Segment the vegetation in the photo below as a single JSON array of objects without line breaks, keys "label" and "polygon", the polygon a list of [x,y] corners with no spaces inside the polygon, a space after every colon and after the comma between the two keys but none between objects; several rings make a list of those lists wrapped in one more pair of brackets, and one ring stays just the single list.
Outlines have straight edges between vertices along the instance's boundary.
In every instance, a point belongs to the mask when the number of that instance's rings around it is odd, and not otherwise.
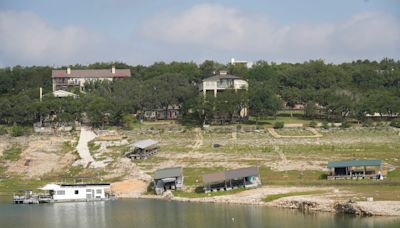
[{"label": "vegetation", "polygon": [[276,129],[280,129],[284,127],[284,122],[275,122],[274,127]]},{"label": "vegetation", "polygon": [[395,119],[390,122],[390,126],[398,128],[400,128],[400,118],[397,118]]},{"label": "vegetation", "polygon": [[7,130],[5,126],[0,125],[0,135],[2,135],[7,134]]},{"label": "vegetation", "polygon": [[[191,125],[208,123],[217,118],[217,123],[236,122],[246,122],[239,115],[243,108],[248,107],[251,115],[255,117],[256,124],[264,116],[274,116],[283,108],[290,109],[299,104],[304,105],[304,117],[308,119],[318,118],[332,122],[355,119],[362,122],[367,118],[367,114],[379,113],[381,119],[392,118],[400,112],[400,62],[392,59],[384,59],[379,62],[364,60],[360,60],[336,65],[317,60],[294,64],[286,63],[277,64],[258,60],[251,69],[229,64],[225,65],[208,60],[201,64],[178,62],[167,63],[159,62],[149,66],[130,66],[123,63],[114,63],[117,68],[131,68],[132,77],[112,82],[106,81],[85,84],[85,94],[81,93],[79,99],[68,98],[58,99],[51,96],[51,67],[8,67],[0,69],[0,123],[10,126],[14,123],[21,125],[29,125],[44,119],[53,123],[69,123],[82,118],[82,113],[86,113],[94,126],[101,127],[112,125],[131,127],[127,119],[127,114],[136,114],[140,120],[145,110],[167,108],[171,105],[181,105],[182,123]],[[232,74],[242,77],[248,81],[251,89],[246,92],[225,92],[216,98],[209,96],[204,100],[197,92],[196,83],[222,69],[228,70]],[[100,69],[111,68],[112,63],[97,63],[86,66],[76,65],[71,69]],[[39,86],[47,92],[41,103],[39,100]]]},{"label": "vegetation", "polygon": [[7,149],[3,151],[3,154],[2,159],[14,161],[18,160],[20,157],[21,152],[22,154],[22,148],[17,145],[13,145],[12,147],[8,148]]},{"label": "vegetation", "polygon": [[22,136],[24,133],[24,129],[23,127],[18,125],[14,123],[10,130],[10,132],[11,136],[15,137]]}]

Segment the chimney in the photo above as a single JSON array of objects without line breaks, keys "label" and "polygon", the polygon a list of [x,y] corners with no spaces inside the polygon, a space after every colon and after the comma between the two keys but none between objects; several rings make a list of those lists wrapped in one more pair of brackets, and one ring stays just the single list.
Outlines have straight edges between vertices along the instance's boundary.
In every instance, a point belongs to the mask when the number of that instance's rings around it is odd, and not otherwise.
[{"label": "chimney", "polygon": [[67,73],[68,75],[71,74],[71,68],[69,66],[67,69]]},{"label": "chimney", "polygon": [[112,74],[115,74],[115,65],[112,65],[112,69],[111,70]]}]

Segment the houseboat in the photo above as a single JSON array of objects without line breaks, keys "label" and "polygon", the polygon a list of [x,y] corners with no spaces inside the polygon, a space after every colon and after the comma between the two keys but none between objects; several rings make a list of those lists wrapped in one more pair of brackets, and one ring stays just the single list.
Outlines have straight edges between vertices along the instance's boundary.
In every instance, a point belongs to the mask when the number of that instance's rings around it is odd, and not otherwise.
[{"label": "houseboat", "polygon": [[35,204],[44,203],[63,202],[86,201],[98,201],[110,199],[112,195],[110,189],[110,183],[90,183],[68,184],[54,184],[52,183],[38,189],[47,192],[45,193],[34,193],[30,190],[19,191],[13,195],[13,202],[16,204]]}]

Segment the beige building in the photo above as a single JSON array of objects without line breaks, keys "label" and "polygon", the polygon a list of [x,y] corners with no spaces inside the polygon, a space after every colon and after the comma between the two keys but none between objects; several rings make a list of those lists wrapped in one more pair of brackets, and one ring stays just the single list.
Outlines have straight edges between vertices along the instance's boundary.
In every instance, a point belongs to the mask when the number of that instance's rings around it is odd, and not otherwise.
[{"label": "beige building", "polygon": [[100,81],[107,80],[111,81],[122,78],[128,77],[132,76],[131,75],[130,69],[117,69],[116,70],[114,66],[110,69],[99,69],[77,70],[73,70],[69,67],[65,70],[52,70],[53,91],[61,90],[65,90],[72,87],[78,87],[82,90],[86,82],[93,81]]},{"label": "beige building", "polygon": [[248,90],[248,82],[245,80],[233,75],[229,75],[226,71],[220,71],[219,75],[217,75],[204,79],[202,82],[199,86],[199,91],[203,93],[204,97],[205,95],[206,97],[207,91],[212,91],[215,97],[217,96],[217,93],[226,90],[230,89],[239,90],[244,89]]}]

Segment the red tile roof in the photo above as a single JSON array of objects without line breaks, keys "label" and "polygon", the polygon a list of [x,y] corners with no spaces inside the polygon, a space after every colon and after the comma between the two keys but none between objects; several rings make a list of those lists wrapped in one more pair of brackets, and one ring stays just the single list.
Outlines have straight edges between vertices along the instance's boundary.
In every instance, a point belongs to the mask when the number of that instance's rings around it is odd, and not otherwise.
[{"label": "red tile roof", "polygon": [[99,69],[81,70],[77,70],[71,69],[70,74],[67,74],[67,70],[52,70],[52,78],[115,78],[113,77],[119,78],[126,77],[130,77],[131,75],[130,69],[115,69],[115,73],[113,75],[111,69]]}]

